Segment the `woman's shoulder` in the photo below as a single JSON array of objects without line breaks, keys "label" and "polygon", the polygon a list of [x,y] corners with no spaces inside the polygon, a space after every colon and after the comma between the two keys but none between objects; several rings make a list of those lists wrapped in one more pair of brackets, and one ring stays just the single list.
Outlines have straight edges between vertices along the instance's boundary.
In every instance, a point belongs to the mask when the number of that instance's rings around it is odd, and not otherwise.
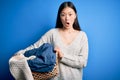
[{"label": "woman's shoulder", "polygon": [[83,37],[87,38],[87,35],[85,31],[80,31],[80,33]]},{"label": "woman's shoulder", "polygon": [[86,35],[86,32],[84,31],[80,31],[80,34]]},{"label": "woman's shoulder", "polygon": [[52,28],[48,30],[48,33],[54,33],[59,29],[56,28]]}]

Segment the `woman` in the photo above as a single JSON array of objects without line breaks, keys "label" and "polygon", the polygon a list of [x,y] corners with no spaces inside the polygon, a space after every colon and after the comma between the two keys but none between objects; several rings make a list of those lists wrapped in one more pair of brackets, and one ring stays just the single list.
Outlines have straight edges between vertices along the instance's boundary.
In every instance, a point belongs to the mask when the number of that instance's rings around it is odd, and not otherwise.
[{"label": "woman", "polygon": [[56,80],[82,80],[82,69],[86,66],[87,62],[88,54],[88,42],[87,37],[85,33],[86,32],[81,31],[81,29],[78,22],[77,16],[77,12],[75,7],[72,2],[65,2],[61,4],[59,8],[57,17],[56,28],[56,29],[52,31],[55,32],[56,32],[54,38],[55,36],[54,45],[57,46],[55,49],[58,53],[60,60],[59,67],[60,71],[59,73],[59,77],[56,78]]},{"label": "woman", "polygon": [[75,8],[75,7],[72,2],[63,2],[60,6],[58,12],[56,24],[56,28],[54,29],[49,30],[46,34],[42,36],[40,40],[39,40],[33,45],[25,49],[18,52],[16,53],[19,54],[24,54],[25,51],[40,47],[43,43],[49,43],[53,45],[54,45],[54,49],[56,52],[59,58],[59,72],[58,76],[55,77],[50,80],[82,80],[82,71],[85,66],[86,66],[88,57],[88,42],[87,37],[85,32],[81,31],[81,29],[78,22],[77,16],[77,12]]}]

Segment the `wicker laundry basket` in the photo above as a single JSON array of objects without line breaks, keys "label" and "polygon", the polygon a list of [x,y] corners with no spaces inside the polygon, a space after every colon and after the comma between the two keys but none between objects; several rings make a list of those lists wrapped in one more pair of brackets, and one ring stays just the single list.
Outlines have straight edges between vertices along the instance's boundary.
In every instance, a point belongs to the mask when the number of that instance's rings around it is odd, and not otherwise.
[{"label": "wicker laundry basket", "polygon": [[41,73],[37,72],[32,72],[32,73],[34,80],[47,80],[56,76],[57,76],[58,72],[58,57],[56,60],[56,63],[52,71],[50,72]]}]

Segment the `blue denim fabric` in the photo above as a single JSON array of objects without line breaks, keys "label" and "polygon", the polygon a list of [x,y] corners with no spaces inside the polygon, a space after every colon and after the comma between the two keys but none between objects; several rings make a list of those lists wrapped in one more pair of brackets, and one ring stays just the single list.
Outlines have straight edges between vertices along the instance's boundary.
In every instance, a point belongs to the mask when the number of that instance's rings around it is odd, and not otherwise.
[{"label": "blue denim fabric", "polygon": [[27,57],[34,55],[36,56],[36,58],[32,60],[28,60],[28,64],[29,64],[31,70],[37,72],[48,72],[52,71],[55,65],[56,61],[56,55],[54,51],[54,49],[52,45],[48,43],[45,43],[38,48],[33,49],[28,51],[26,51],[24,55]]}]

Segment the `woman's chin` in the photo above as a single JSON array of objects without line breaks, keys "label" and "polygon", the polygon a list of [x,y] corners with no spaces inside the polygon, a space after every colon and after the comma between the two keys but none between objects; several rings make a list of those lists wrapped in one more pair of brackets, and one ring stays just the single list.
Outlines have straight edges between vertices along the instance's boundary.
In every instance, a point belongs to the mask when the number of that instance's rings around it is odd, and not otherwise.
[{"label": "woman's chin", "polygon": [[70,25],[66,25],[65,27],[66,29],[70,29],[72,27]]}]

